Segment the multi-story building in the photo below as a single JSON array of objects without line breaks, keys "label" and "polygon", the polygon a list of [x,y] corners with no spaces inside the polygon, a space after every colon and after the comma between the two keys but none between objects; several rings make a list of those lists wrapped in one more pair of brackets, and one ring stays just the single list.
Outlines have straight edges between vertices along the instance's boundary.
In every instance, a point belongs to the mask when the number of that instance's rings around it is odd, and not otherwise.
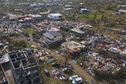
[{"label": "multi-story building", "polygon": [[44,38],[44,42],[49,45],[52,44],[60,42],[63,40],[63,36],[59,29],[55,28],[52,28],[43,34]]},{"label": "multi-story building", "polygon": [[16,84],[40,84],[42,83],[41,80],[39,73],[39,66],[37,62],[37,60],[36,62],[34,55],[35,57],[34,51],[30,49],[24,49],[26,50],[12,52],[8,53],[9,60],[11,67],[12,72],[15,80]]}]

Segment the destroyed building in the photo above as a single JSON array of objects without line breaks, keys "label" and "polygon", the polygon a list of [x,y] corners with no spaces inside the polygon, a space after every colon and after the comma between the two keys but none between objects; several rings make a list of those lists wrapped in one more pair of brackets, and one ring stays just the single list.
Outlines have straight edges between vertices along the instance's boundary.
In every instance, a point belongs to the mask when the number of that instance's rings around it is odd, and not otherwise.
[{"label": "destroyed building", "polygon": [[29,49],[24,49],[26,50],[12,52],[8,53],[9,60],[10,66],[11,64],[11,68],[16,84],[41,84],[41,81],[39,73],[39,66],[37,62],[34,57],[35,55],[33,50]]}]

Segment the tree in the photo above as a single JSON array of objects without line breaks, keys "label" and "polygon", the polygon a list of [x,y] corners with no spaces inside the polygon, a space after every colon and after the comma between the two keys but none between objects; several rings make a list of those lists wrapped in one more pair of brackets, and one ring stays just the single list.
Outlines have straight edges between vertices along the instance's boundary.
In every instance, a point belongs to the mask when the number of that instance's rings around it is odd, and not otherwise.
[{"label": "tree", "polygon": [[31,46],[29,46],[30,44],[24,40],[12,40],[12,39],[8,42],[10,43],[9,48],[9,50],[16,50],[26,48]]},{"label": "tree", "polygon": [[33,34],[33,30],[34,32],[33,28],[24,28],[24,33],[28,35],[28,36],[32,36]]}]

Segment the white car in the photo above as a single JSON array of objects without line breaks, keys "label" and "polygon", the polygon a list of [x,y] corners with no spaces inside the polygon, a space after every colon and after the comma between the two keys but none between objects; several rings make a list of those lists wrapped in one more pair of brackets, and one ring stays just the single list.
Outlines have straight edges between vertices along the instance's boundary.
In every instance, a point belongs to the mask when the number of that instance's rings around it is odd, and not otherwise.
[{"label": "white car", "polygon": [[74,76],[70,76],[69,79],[71,81],[79,76],[77,75],[72,75]]}]

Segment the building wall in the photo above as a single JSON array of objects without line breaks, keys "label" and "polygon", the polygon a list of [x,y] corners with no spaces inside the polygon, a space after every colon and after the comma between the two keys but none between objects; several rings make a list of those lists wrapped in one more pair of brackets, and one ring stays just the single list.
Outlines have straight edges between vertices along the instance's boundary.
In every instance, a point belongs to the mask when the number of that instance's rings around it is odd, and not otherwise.
[{"label": "building wall", "polygon": [[55,36],[57,37],[52,36],[54,37],[50,39],[47,37],[46,37],[43,39],[47,42],[53,43],[54,42],[61,41],[63,37],[62,35],[60,36]]},{"label": "building wall", "polygon": [[54,38],[54,42],[62,40],[62,36],[57,36],[55,37]]}]

